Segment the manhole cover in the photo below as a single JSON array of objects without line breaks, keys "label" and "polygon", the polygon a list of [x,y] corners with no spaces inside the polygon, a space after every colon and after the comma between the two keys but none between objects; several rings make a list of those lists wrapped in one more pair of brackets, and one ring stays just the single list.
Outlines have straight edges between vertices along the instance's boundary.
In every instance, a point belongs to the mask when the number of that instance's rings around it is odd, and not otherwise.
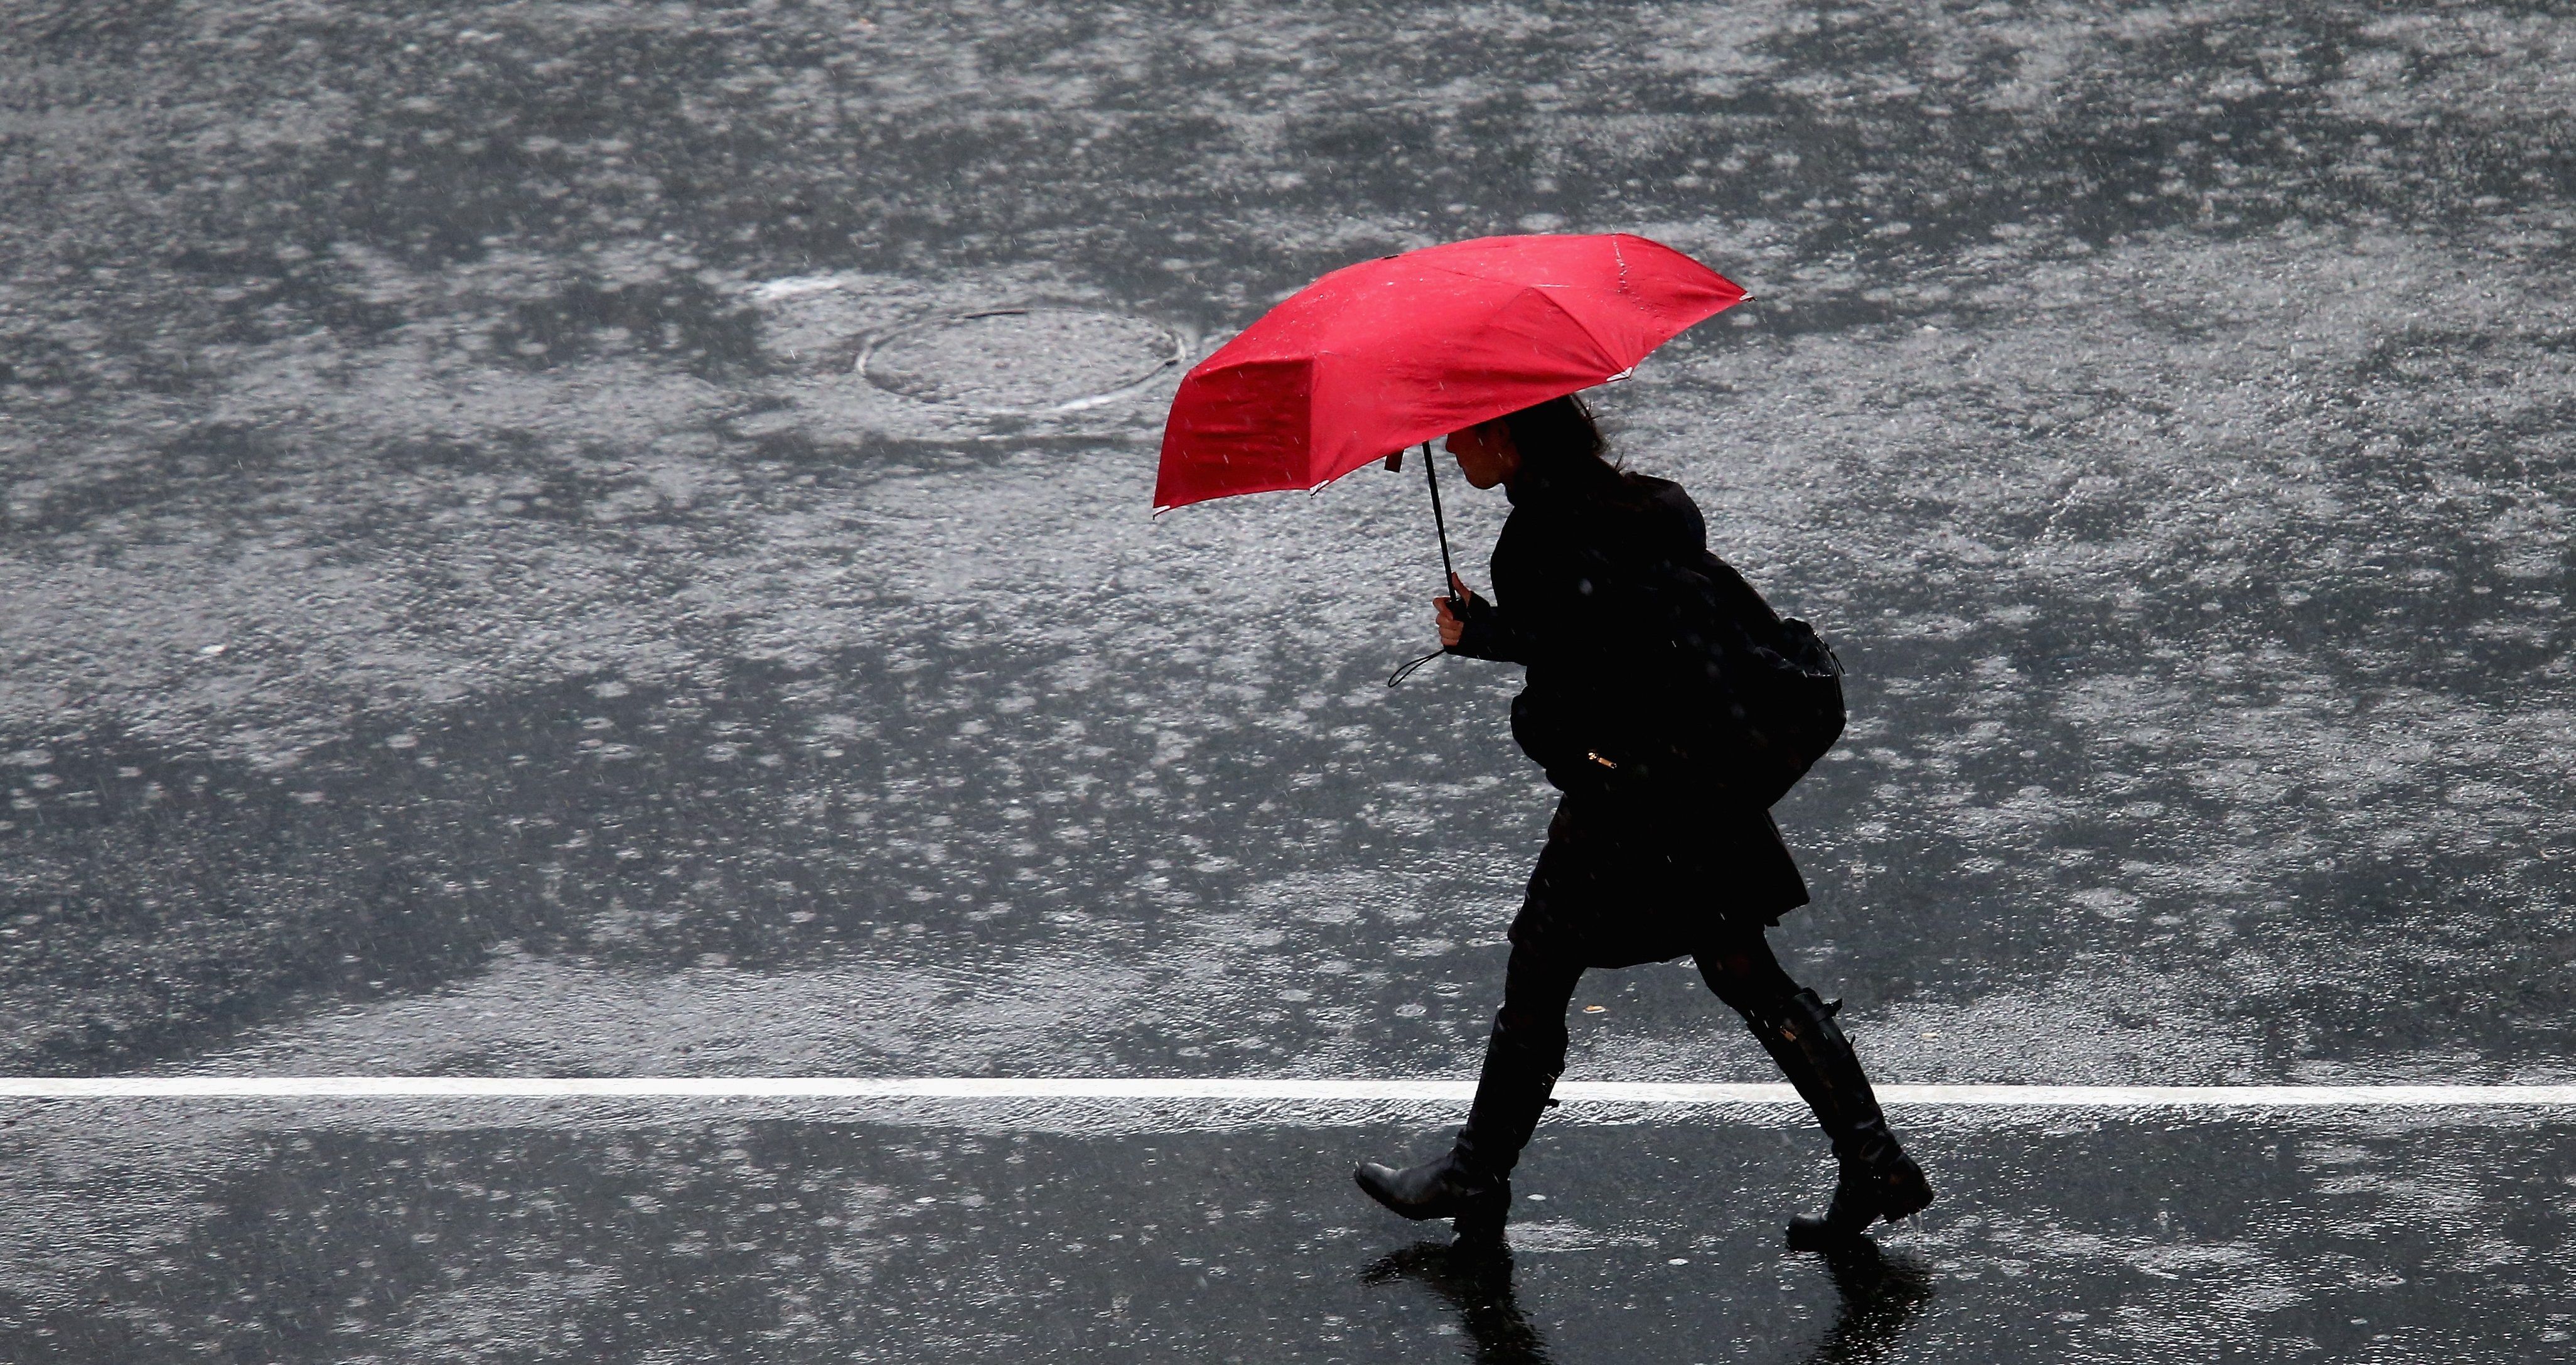
[{"label": "manhole cover", "polygon": [[1066,307],[992,310],[930,319],[881,338],[859,354],[856,371],[875,386],[909,397],[994,412],[1069,411],[1112,400],[1186,359],[1183,341],[1171,331],[1139,319]]}]

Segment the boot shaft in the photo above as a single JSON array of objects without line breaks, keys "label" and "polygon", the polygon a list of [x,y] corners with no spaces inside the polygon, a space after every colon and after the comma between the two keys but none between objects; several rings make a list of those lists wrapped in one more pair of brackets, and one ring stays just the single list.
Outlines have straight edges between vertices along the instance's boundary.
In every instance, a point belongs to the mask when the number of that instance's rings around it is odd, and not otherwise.
[{"label": "boot shaft", "polygon": [[1782,1000],[1768,1017],[1746,1016],[1749,1027],[1811,1109],[1839,1158],[1868,1161],[1893,1143],[1870,1082],[1849,1041],[1834,1019],[1841,1002],[1826,1002],[1811,989],[1801,988]]},{"label": "boot shaft", "polygon": [[1456,1149],[1461,1158],[1483,1175],[1499,1180],[1510,1175],[1545,1109],[1556,1103],[1549,1097],[1563,1067],[1563,1053],[1524,1042],[1498,1020],[1491,1033],[1468,1122],[1457,1138]]}]

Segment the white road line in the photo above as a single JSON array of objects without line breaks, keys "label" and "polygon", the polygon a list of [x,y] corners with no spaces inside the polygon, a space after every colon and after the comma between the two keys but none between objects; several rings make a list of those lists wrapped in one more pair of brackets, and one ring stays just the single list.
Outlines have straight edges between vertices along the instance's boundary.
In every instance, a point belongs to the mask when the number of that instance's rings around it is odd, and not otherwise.
[{"label": "white road line", "polygon": [[[838,1078],[788,1077],[656,1078],[297,1076],[275,1077],[179,1076],[83,1078],[0,1078],[0,1100],[199,1099],[677,1099],[990,1100],[1272,1102],[1427,1101],[1463,1105],[1474,1093],[1471,1080],[1369,1080],[1160,1078]],[[2354,1085],[2218,1086],[1888,1085],[1876,1088],[1883,1103],[1904,1107],[2117,1109],[2531,1107],[2576,1107],[2576,1085]],[[1795,1105],[1798,1097],[1787,1085],[1630,1082],[1565,1082],[1554,1093],[1569,1103],[1616,1105]]]}]

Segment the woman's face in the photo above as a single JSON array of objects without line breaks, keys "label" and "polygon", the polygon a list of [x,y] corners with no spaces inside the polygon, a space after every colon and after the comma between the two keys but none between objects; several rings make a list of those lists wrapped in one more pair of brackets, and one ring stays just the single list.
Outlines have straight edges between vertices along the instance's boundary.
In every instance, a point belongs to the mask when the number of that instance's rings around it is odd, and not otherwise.
[{"label": "woman's face", "polygon": [[1470,485],[1481,490],[1510,481],[1517,473],[1519,465],[1518,453],[1505,422],[1496,418],[1450,434],[1445,443]]}]

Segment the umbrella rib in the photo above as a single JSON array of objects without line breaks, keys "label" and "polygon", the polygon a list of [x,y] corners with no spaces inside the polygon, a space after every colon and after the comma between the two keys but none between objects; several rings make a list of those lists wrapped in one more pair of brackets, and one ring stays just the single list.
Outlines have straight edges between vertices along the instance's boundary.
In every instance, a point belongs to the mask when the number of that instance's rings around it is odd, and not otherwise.
[{"label": "umbrella rib", "polygon": [[[1610,356],[1610,349],[1602,340],[1580,317],[1568,310],[1552,295],[1539,286],[1529,285],[1500,308],[1495,309],[1494,317],[1518,302],[1524,296],[1535,297],[1559,314],[1577,331],[1594,345],[1597,352],[1606,357]],[[1631,363],[1622,369],[1616,369],[1612,373],[1623,373],[1634,368]]]},{"label": "umbrella rib", "polygon": [[1304,397],[1307,434],[1307,462],[1306,474],[1309,480],[1306,490],[1311,497],[1320,493],[1321,488],[1340,476],[1336,475],[1315,481],[1315,446],[1314,433],[1317,427],[1317,405],[1324,386],[1322,373],[1325,359],[1334,353],[1319,346],[1306,360],[1306,391]]}]

